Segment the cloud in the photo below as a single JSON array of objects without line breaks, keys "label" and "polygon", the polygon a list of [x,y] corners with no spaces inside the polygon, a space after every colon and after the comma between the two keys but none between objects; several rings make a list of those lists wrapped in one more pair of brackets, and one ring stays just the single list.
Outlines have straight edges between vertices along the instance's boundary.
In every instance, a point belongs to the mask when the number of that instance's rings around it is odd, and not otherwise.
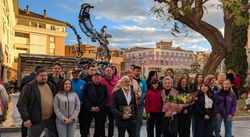
[{"label": "cloud", "polygon": [[127,26],[121,25],[123,26],[117,27],[118,30],[127,31],[142,31],[153,32],[157,31],[157,29],[152,27],[144,27],[134,26],[136,25],[132,26]]},{"label": "cloud", "polygon": [[[101,26],[108,23],[108,33],[112,34],[113,38],[109,39],[110,43],[110,47],[126,48],[129,47],[136,46],[155,47],[155,43],[161,41],[173,41],[175,47],[178,46],[188,50],[198,50],[211,51],[210,45],[204,37],[200,34],[190,29],[189,29],[187,37],[182,36],[178,37],[174,37],[171,33],[171,27],[173,26],[173,22],[167,22],[165,18],[157,18],[154,14],[150,14],[149,9],[158,4],[153,0],[84,0],[84,3],[89,3],[94,6],[94,9],[91,9],[90,13],[93,18],[93,23],[96,29],[99,30],[96,26]],[[208,10],[204,12],[204,16],[203,19],[212,25],[217,27],[223,34],[224,32],[223,14],[221,9],[217,9],[217,5],[211,7],[210,5],[219,2],[215,1],[208,1],[207,8]],[[71,12],[77,14],[83,1],[75,0],[59,0],[58,6],[68,12]],[[68,42],[72,43],[73,41],[69,38]],[[167,25],[164,27],[162,26]]]}]

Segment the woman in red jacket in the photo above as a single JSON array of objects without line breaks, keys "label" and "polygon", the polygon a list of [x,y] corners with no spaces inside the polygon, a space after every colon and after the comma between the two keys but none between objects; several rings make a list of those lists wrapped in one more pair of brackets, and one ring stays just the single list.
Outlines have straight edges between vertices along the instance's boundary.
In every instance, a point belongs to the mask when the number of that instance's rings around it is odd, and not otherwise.
[{"label": "woman in red jacket", "polygon": [[154,125],[156,125],[156,137],[161,137],[162,125],[162,118],[163,116],[162,111],[163,101],[162,103],[161,91],[159,88],[159,81],[155,79],[152,79],[150,83],[150,85],[148,91],[146,92],[145,103],[145,107],[147,115],[148,123],[148,132],[147,130],[148,137],[154,137]]}]

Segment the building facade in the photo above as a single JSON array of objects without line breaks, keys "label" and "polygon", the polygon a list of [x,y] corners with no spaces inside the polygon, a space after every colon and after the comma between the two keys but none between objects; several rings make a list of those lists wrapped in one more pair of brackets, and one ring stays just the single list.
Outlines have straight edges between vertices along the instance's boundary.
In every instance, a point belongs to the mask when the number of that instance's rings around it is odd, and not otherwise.
[{"label": "building facade", "polygon": [[14,55],[13,52],[13,45],[15,33],[14,29],[16,22],[15,14],[14,9],[14,4],[13,0],[3,0],[1,1],[0,2],[0,51],[0,80],[4,81],[2,82],[7,82],[9,77],[10,77],[12,70],[12,65],[13,61],[12,59]]},{"label": "building facade", "polygon": [[190,69],[191,65],[194,60],[193,52],[191,51],[184,50],[180,48],[173,48],[172,46],[172,42],[166,42],[160,41],[162,42],[156,43],[156,48],[133,48],[125,52],[123,55],[127,60],[129,62],[128,65],[132,65],[133,64],[141,66],[143,68],[143,72],[146,77],[150,71],[153,70],[160,72],[164,69],[167,68],[185,68]]},{"label": "building facade", "polygon": [[16,75],[18,58],[19,53],[37,54],[50,55],[54,55],[65,56],[65,38],[67,35],[66,30],[65,32],[67,26],[65,22],[54,19],[47,16],[46,10],[44,10],[42,14],[35,13],[30,11],[28,6],[24,10],[19,8],[18,4],[18,0],[2,0],[0,3],[0,46],[1,44],[0,61],[1,65],[0,72],[0,79],[5,82],[12,79],[16,79]]}]

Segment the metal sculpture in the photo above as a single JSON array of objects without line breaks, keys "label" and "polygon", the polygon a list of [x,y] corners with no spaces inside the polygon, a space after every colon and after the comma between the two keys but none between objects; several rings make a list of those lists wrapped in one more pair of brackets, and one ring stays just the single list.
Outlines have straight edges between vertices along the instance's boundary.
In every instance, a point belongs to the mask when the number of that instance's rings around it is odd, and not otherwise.
[{"label": "metal sculpture", "polygon": [[83,74],[86,74],[86,71],[89,66],[91,66],[95,65],[98,70],[103,74],[104,74],[104,69],[112,64],[110,63],[111,57],[110,52],[107,45],[109,44],[109,41],[106,39],[112,37],[111,35],[106,33],[107,26],[103,26],[100,33],[95,30],[90,18],[89,10],[95,7],[88,5],[90,4],[83,4],[82,3],[81,8],[79,15],[79,24],[81,29],[87,36],[91,38],[92,42],[94,42],[98,41],[100,45],[97,49],[96,57],[95,60],[89,59],[84,59],[80,57],[84,54],[83,53],[81,47],[81,42],[80,40],[81,38],[74,26],[69,23],[66,23],[69,28],[71,28],[76,36],[77,40],[77,47],[73,52],[75,55],[75,67],[79,68],[81,69]]},{"label": "metal sculpture", "polygon": [[94,6],[92,6],[89,4],[86,3],[81,5],[81,9],[79,15],[79,24],[81,29],[87,36],[91,38],[92,42],[94,42],[98,41],[100,45],[97,50],[96,59],[96,61],[99,61],[109,63],[111,59],[110,51],[109,50],[107,44],[108,46],[109,42],[107,39],[112,37],[112,35],[106,33],[107,26],[104,25],[100,31],[101,31],[100,33],[96,31],[96,30],[93,25],[91,21],[89,12],[91,8],[94,8]]}]

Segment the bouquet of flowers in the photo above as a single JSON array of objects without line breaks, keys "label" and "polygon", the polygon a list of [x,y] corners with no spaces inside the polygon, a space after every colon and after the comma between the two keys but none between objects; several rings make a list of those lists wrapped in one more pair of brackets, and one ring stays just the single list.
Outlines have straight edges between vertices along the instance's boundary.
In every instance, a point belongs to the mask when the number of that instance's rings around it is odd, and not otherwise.
[{"label": "bouquet of flowers", "polygon": [[169,97],[168,95],[165,101],[166,102],[164,106],[163,106],[166,110],[174,112],[178,112],[182,110],[185,107],[191,104],[192,102],[192,98],[191,94],[187,93],[183,94],[177,94],[173,96],[169,95]]}]

